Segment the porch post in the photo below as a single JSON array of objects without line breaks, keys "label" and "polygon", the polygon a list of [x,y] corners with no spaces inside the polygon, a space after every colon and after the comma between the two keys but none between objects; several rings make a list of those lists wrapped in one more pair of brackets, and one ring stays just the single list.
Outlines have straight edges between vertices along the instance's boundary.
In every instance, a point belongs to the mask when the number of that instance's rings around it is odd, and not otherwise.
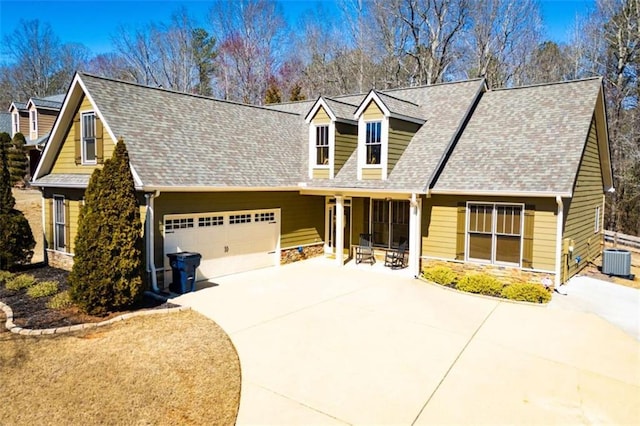
[{"label": "porch post", "polygon": [[344,236],[344,198],[341,196],[335,196],[336,204],[335,237],[335,253],[336,261],[339,266],[343,266],[344,262],[343,256]]},{"label": "porch post", "polygon": [[421,199],[417,198],[415,193],[411,196],[410,207],[409,236],[409,268],[412,274],[417,277],[420,273],[421,241]]}]

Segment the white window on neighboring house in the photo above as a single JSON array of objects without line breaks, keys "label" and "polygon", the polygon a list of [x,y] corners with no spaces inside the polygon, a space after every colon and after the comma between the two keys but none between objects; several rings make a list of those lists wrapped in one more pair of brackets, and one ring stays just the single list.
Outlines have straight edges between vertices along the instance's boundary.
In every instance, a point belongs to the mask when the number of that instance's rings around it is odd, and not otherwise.
[{"label": "white window on neighboring house", "polygon": [[81,113],[81,130],[82,160],[82,164],[96,164],[96,122],[95,113],[91,112]]},{"label": "white window on neighboring house", "polygon": [[600,227],[601,227],[600,223],[601,219],[601,206],[596,206],[595,209],[595,218],[594,233],[596,233],[600,232]]},{"label": "white window on neighboring house", "polygon": [[36,110],[31,110],[30,113],[31,129],[31,133],[36,135],[35,137],[37,137],[37,112]]},{"label": "white window on neighboring house", "polygon": [[320,125],[316,127],[316,165],[329,165],[329,125]]},{"label": "white window on neighboring house", "polygon": [[66,242],[65,240],[66,236],[65,211],[65,200],[63,196],[54,196],[53,199],[53,246],[54,250],[61,251],[66,251]]},{"label": "white window on neighboring house", "polygon": [[377,165],[381,164],[382,146],[381,130],[383,122],[378,121],[374,122],[366,122],[366,137],[365,141],[366,151],[366,164],[371,165]]},{"label": "white window on neighboring house", "polygon": [[12,137],[17,133],[20,131],[19,128],[19,114],[20,113],[16,112],[12,114]]}]

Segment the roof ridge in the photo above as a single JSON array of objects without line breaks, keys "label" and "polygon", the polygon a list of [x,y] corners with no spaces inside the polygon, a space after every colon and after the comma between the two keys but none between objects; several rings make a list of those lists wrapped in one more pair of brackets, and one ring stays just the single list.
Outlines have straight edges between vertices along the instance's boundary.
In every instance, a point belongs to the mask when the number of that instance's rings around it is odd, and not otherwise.
[{"label": "roof ridge", "polygon": [[376,94],[383,95],[389,98],[403,102],[409,104],[419,107],[420,105],[417,104],[413,102],[403,99],[393,96],[392,96],[380,91],[373,90]]},{"label": "roof ridge", "polygon": [[337,103],[343,104],[344,105],[357,107],[359,105],[349,103],[342,101],[337,100],[331,97],[329,97],[321,96],[321,98],[327,99]]},{"label": "roof ridge", "polygon": [[601,76],[596,76],[592,77],[589,77],[578,79],[558,81],[542,83],[538,83],[521,86],[513,87],[505,87],[489,89],[488,92],[498,91],[502,91],[532,88],[546,86],[552,86],[556,85],[576,83],[595,80],[601,80],[604,78]]},{"label": "roof ridge", "polygon": [[78,75],[94,78],[111,82],[129,85],[145,89],[161,91],[166,93],[197,98],[214,102],[225,103],[243,107],[255,108],[266,111],[292,115],[298,116],[301,114],[278,110],[259,105],[255,105],[233,101],[220,99],[218,98],[184,92],[166,88],[149,86],[139,83],[116,79],[109,78],[84,72],[78,72]]}]

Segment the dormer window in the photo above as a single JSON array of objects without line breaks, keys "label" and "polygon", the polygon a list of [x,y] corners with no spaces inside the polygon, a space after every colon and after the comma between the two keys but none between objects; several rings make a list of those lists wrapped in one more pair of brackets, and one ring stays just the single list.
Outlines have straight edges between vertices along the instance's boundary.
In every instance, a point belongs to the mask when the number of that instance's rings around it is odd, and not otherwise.
[{"label": "dormer window", "polygon": [[316,165],[321,166],[329,166],[329,125],[317,125],[316,128]]},{"label": "dormer window", "polygon": [[366,137],[365,141],[366,149],[366,164],[371,165],[378,165],[381,163],[382,145],[381,131],[382,127],[382,121],[377,121],[375,122],[370,122],[366,123]]},{"label": "dormer window", "polygon": [[87,113],[82,113],[81,128],[81,132],[82,136],[81,140],[82,148],[82,164],[96,164],[96,122],[95,115],[92,111]]},{"label": "dormer window", "polygon": [[37,138],[37,112],[36,110],[32,110],[30,111],[31,131],[32,139]]},{"label": "dormer window", "polygon": [[18,134],[20,130],[19,127],[19,114],[20,113],[16,112],[12,114],[12,129],[13,133],[12,134],[12,138],[17,132]]}]

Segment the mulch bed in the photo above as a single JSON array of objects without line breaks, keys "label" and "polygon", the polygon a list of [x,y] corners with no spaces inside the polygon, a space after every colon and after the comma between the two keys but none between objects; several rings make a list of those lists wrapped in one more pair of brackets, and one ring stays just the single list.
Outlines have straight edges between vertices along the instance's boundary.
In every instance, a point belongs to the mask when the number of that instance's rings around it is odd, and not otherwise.
[{"label": "mulch bed", "polygon": [[[8,290],[0,283],[0,300],[11,307],[14,317],[13,322],[20,327],[33,329],[63,327],[80,324],[100,322],[125,313],[148,309],[158,309],[178,306],[177,305],[162,301],[147,295],[136,305],[129,310],[120,312],[112,312],[105,316],[93,316],[82,312],[76,307],[58,310],[48,308],[47,303],[51,297],[33,298],[28,296],[25,289],[16,291]],[[38,281],[58,281],[60,292],[68,289],[67,279],[69,272],[64,270],[45,266],[41,266],[18,272],[33,275]],[[4,324],[4,317],[0,321],[0,332],[5,331]]]}]

